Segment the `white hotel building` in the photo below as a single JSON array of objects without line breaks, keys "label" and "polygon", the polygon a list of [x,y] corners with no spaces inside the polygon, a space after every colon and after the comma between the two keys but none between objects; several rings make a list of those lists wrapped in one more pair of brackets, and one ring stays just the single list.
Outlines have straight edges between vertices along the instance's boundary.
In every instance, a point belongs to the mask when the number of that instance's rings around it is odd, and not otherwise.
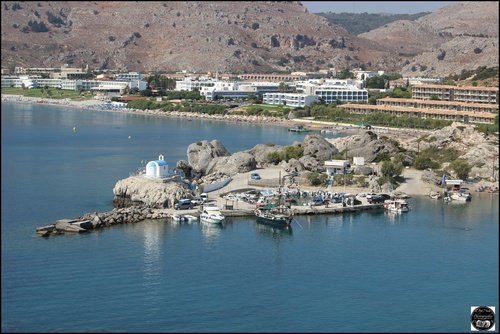
[{"label": "white hotel building", "polygon": [[140,90],[146,89],[147,83],[139,80],[131,81],[113,81],[91,80],[80,80],[58,79],[51,79],[41,78],[37,76],[21,76],[17,77],[1,77],[1,87],[9,87],[22,88],[24,83],[24,88],[36,88],[40,87],[59,88],[65,90],[71,90],[75,91],[80,88],[83,90],[93,91],[105,93],[123,93],[127,86],[131,89],[136,87]]},{"label": "white hotel building", "polygon": [[284,104],[296,107],[303,107],[315,101],[322,101],[327,104],[336,102],[338,100],[343,102],[360,103],[368,103],[368,91],[365,89],[359,89],[355,84],[355,80],[317,79],[313,79],[306,81],[287,82],[287,85],[303,91],[300,93],[280,92],[280,82],[255,82],[221,81],[207,78],[194,80],[190,78],[176,81],[176,90],[181,91],[191,91],[194,89],[199,89],[201,95],[203,95],[208,102],[219,98],[230,99],[247,99],[249,95],[263,95],[263,103],[274,104]]},{"label": "white hotel building", "polygon": [[333,103],[337,101],[357,103],[368,103],[368,91],[365,89],[359,89],[355,84],[354,80],[319,79],[318,79],[314,80],[300,81],[294,83],[297,90],[302,90],[304,93],[272,93],[264,94],[263,102],[270,104],[286,104],[287,106],[302,107],[309,105],[313,102],[318,102],[322,101],[327,104]]},{"label": "white hotel building", "polygon": [[218,98],[241,99],[247,99],[249,95],[254,95],[256,96],[270,92],[279,92],[279,82],[240,82],[216,81],[212,87],[201,87],[200,94],[204,96],[207,101],[211,101]]},{"label": "white hotel building", "polygon": [[364,89],[359,89],[355,84],[354,80],[324,79],[319,79],[315,80],[296,82],[296,88],[302,90],[307,95],[315,95],[326,104],[335,103],[336,101],[358,103],[368,103],[368,90]]},{"label": "white hotel building", "polygon": [[263,102],[267,104],[281,104],[292,107],[303,107],[309,105],[313,102],[318,102],[319,100],[318,96],[314,95],[310,95],[294,93],[265,93],[263,96]]}]

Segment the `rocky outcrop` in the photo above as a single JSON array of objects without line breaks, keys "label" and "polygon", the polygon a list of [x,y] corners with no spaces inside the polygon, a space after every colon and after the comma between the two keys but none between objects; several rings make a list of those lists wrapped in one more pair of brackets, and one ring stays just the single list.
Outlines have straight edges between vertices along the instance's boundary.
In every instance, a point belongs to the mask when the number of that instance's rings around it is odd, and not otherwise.
[{"label": "rocky outcrop", "polygon": [[364,157],[366,163],[373,162],[379,154],[386,153],[392,156],[400,151],[397,141],[381,136],[380,137],[375,133],[371,131],[367,131],[362,134],[339,138],[326,139],[340,151],[345,152],[350,157]]},{"label": "rocky outcrop", "polygon": [[[436,147],[440,149],[449,148],[457,150],[461,154],[458,158],[467,161],[471,167],[470,177],[484,179],[488,179],[494,175],[494,170],[498,174],[499,140],[498,135],[487,134],[482,132],[478,132],[475,125],[454,122],[450,126],[431,132],[424,136],[407,139],[399,139],[399,144],[402,149],[415,152],[421,151],[431,147]],[[443,168],[447,166],[443,164]]]},{"label": "rocky outcrop", "polygon": [[[451,126],[432,132],[408,138],[404,137],[396,138],[370,131],[342,138],[325,139],[319,133],[308,134],[302,142],[295,142],[291,145],[303,148],[303,157],[280,162],[288,171],[309,172],[324,172],[324,162],[341,153],[349,157],[363,157],[367,166],[355,167],[355,174],[368,176],[374,173],[369,164],[375,161],[382,154],[392,158],[399,153],[403,153],[404,164],[411,165],[418,152],[433,146],[440,148],[453,148],[461,153],[460,157],[468,162],[472,167],[470,176],[476,178],[488,178],[493,174],[494,162],[498,157],[498,136],[484,134],[475,130],[475,126],[454,122]],[[267,156],[273,152],[283,153],[287,148],[279,145],[259,144],[251,149],[232,154],[217,140],[209,141],[205,140],[189,145],[187,151],[188,161],[178,162],[177,167],[185,171],[193,170],[195,175],[192,182],[199,190],[201,186],[219,182],[240,173],[246,173],[268,164]],[[179,180],[172,182],[156,181],[144,178],[133,177],[117,182],[114,190],[115,198],[114,204],[118,207],[125,207],[133,205],[144,205],[154,208],[170,208],[180,198],[191,198],[196,195],[189,187]],[[370,187],[377,191],[392,191],[390,184],[379,186],[375,177],[370,176]],[[443,164],[442,168],[446,169],[447,165]]]},{"label": "rocky outcrop", "polygon": [[339,149],[319,134],[308,134],[304,139],[301,145],[304,149],[303,156],[310,156],[322,162],[328,160],[332,159],[332,156],[339,153]]},{"label": "rocky outcrop", "polygon": [[254,156],[257,166],[265,166],[268,162],[268,157],[269,153],[273,152],[277,152],[280,153],[284,151],[285,147],[281,145],[267,144],[258,144],[249,150],[247,152]]},{"label": "rocky outcrop", "polygon": [[217,140],[212,140],[211,142],[204,140],[199,142],[193,143],[188,146],[187,151],[188,163],[192,168],[194,173],[200,175],[206,174],[207,169],[210,162],[216,157],[229,156],[231,155],[229,151]]},{"label": "rocky outcrop", "polygon": [[[280,162],[288,172],[320,172],[324,170],[323,162],[346,149],[349,157],[357,156],[364,157],[367,163],[375,160],[378,154],[385,153],[392,156],[399,152],[404,152],[411,163],[411,158],[416,156],[415,152],[434,146],[441,148],[456,148],[461,154],[459,158],[465,159],[472,167],[471,176],[488,180],[494,171],[498,171],[498,135],[488,135],[476,131],[475,126],[455,122],[450,126],[427,134],[406,139],[398,138],[398,140],[383,135],[379,136],[371,131],[356,135],[333,139],[325,139],[317,134],[307,135],[302,143],[296,142],[292,145],[304,147],[304,156],[297,160],[292,158],[287,162]],[[88,213],[75,219],[67,219],[59,220],[54,224],[37,228],[37,235],[46,236],[67,233],[80,233],[100,227],[123,223],[133,223],[148,219],[168,218],[169,214],[165,210],[173,207],[175,202],[182,198],[192,198],[195,194],[189,184],[178,175],[169,178],[157,179],[141,176],[134,176],[118,181],[113,190],[115,197],[113,203],[116,209],[105,213]],[[267,165],[267,154],[274,152],[283,152],[285,147],[277,145],[258,144],[252,149],[235,153],[231,155],[219,141],[200,142],[189,145],[188,150],[189,159],[195,166],[186,161],[177,162],[176,168],[184,170],[197,170],[200,176],[194,183],[198,185],[215,183],[235,174],[248,172],[257,168],[258,164]],[[394,191],[394,185],[390,183],[381,185],[369,166],[357,167],[356,173],[368,176],[368,188],[375,192],[389,193]],[[439,184],[441,176],[432,171],[424,171],[420,181],[430,184]]]},{"label": "rocky outcrop", "polygon": [[182,182],[179,176],[173,177],[169,179],[152,179],[142,176],[134,176],[121,180],[117,182],[113,190],[114,197],[113,206],[120,208],[134,206],[144,206],[152,208],[172,208],[177,200],[181,198],[192,198],[194,193],[186,183]]},{"label": "rocky outcrop", "polygon": [[214,172],[218,172],[223,170],[228,176],[233,175],[237,173],[244,173],[256,169],[256,162],[255,157],[251,154],[247,152],[238,152],[228,156],[218,157],[210,161],[206,169],[206,174],[210,174]]}]

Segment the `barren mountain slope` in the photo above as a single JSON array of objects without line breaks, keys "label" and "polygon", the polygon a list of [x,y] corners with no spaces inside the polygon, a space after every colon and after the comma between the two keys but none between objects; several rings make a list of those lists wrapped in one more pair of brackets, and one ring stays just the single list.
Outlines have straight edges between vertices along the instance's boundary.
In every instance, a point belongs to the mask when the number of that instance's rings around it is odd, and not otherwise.
[{"label": "barren mountain slope", "polygon": [[[464,69],[474,69],[478,66],[498,66],[498,2],[461,2],[444,8],[415,22],[399,21],[360,36],[349,35],[344,28],[331,24],[323,17],[310,13],[298,1],[162,1],[59,1],[25,2],[2,1],[1,67],[59,67],[64,64],[76,67],[88,65],[92,69],[112,69],[138,71],[158,71],[171,72],[183,70],[202,72],[212,71],[240,73],[248,72],[311,71],[333,67],[339,70],[359,68],[395,72],[403,70],[411,75],[444,75]],[[489,37],[475,35],[478,29]],[[437,58],[445,51],[444,61]]]},{"label": "barren mountain slope", "polygon": [[[343,28],[329,24],[324,18],[310,13],[298,2],[230,2],[193,1],[181,2],[174,1],[160,2],[113,2],[109,1],[91,2],[48,1],[44,2],[21,2],[22,9],[13,10],[14,2],[6,2],[2,9],[2,67],[14,63],[23,66],[60,66],[63,62],[78,66],[87,63],[94,68],[119,68],[140,71],[150,70],[233,71],[254,71],[311,69],[324,64],[342,68],[348,66],[347,55],[359,63],[377,62],[375,58],[388,54],[378,44],[349,35]],[[35,32],[26,28],[30,20],[46,23],[49,32]],[[48,23],[49,15],[58,19],[62,23],[54,24]]]},{"label": "barren mountain slope", "polygon": [[480,66],[492,67],[497,66],[499,61],[498,56],[499,2],[459,2],[441,8],[435,12],[420,18],[415,21],[397,21],[359,36],[376,41],[384,45],[387,49],[407,55],[413,55],[412,59],[402,67],[401,74],[408,75],[446,76],[452,74],[459,74],[463,69],[472,70]]}]

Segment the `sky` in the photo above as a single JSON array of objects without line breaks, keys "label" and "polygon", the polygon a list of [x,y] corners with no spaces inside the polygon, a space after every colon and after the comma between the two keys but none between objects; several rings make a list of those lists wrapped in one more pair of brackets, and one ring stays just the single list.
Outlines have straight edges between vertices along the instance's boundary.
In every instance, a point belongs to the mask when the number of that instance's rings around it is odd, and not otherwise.
[{"label": "sky", "polygon": [[433,12],[440,8],[458,2],[456,1],[375,1],[301,1],[302,5],[307,8],[310,13],[330,12],[335,13],[340,13],[344,12],[349,13],[374,13],[378,14],[382,13],[399,14],[414,14],[422,12]]}]

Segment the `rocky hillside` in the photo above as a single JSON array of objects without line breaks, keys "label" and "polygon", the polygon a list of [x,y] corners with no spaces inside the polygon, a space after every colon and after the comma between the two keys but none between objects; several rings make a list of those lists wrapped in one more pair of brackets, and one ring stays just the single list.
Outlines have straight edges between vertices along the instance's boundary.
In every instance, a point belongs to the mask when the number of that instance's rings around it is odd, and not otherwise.
[{"label": "rocky hillside", "polygon": [[[268,73],[279,71],[311,71],[333,67],[340,69],[364,68],[370,70],[383,70],[392,72],[411,71],[413,64],[421,64],[416,74],[434,73],[445,76],[458,70],[474,68],[483,64],[498,65],[498,2],[459,2],[461,9],[474,15],[452,15],[458,5],[448,6],[437,12],[410,23],[398,21],[381,29],[379,35],[375,30],[362,37],[351,35],[342,27],[329,23],[326,18],[311,13],[298,1],[188,1],[184,2],[170,1],[155,2],[109,1],[59,1],[25,2],[2,1],[2,44],[1,67],[22,66],[59,67],[63,64],[78,67],[88,64],[91,69],[116,69],[145,72],[150,71],[174,72],[183,70],[201,72],[237,73],[252,72]],[[444,61],[436,57],[446,50]],[[458,60],[448,66],[441,65],[454,59]],[[464,57],[454,53],[467,52]],[[481,22],[476,31],[471,28]],[[473,52],[477,48],[482,50],[478,53]]]},{"label": "rocky hillside", "polygon": [[[467,161],[471,167],[470,177],[483,180],[490,180],[493,175],[498,175],[498,166],[499,142],[498,135],[488,135],[477,131],[474,125],[465,125],[461,123],[453,123],[452,125],[436,131],[432,131],[423,136],[411,137],[394,137],[383,135],[379,135],[371,131],[340,138],[324,138],[319,134],[308,134],[302,142],[296,142],[292,145],[302,147],[304,152],[300,159],[291,159],[287,162],[281,161],[287,170],[294,170],[300,172],[324,172],[324,162],[340,152],[348,151],[350,157],[363,157],[368,168],[380,154],[394,156],[401,151],[405,156],[405,163],[411,166],[417,154],[432,146],[441,149],[455,149],[459,154],[458,158]],[[248,172],[268,164],[268,153],[275,152],[281,153],[286,148],[280,145],[271,145],[259,144],[249,150],[235,153],[231,155],[219,141],[215,140],[211,141],[205,141],[189,145],[187,151],[188,161],[179,161],[176,166],[177,170],[181,170],[188,175],[195,174],[195,183],[204,183],[208,184],[223,180],[232,175]],[[356,174],[371,174],[371,168],[357,170]],[[439,169],[446,170],[451,160],[442,164]],[[441,175],[434,174],[435,182],[439,182]]]},{"label": "rocky hillside", "polygon": [[499,5],[498,1],[470,2],[464,1],[443,7],[431,14],[422,17],[414,21],[397,21],[366,33],[360,34],[359,36],[378,42],[388,49],[401,55],[414,55],[402,68],[400,73],[406,76],[431,76],[447,74],[459,74],[462,69],[473,70],[480,66],[493,67],[498,66],[499,60],[498,56],[499,50],[498,44],[499,32]]}]

